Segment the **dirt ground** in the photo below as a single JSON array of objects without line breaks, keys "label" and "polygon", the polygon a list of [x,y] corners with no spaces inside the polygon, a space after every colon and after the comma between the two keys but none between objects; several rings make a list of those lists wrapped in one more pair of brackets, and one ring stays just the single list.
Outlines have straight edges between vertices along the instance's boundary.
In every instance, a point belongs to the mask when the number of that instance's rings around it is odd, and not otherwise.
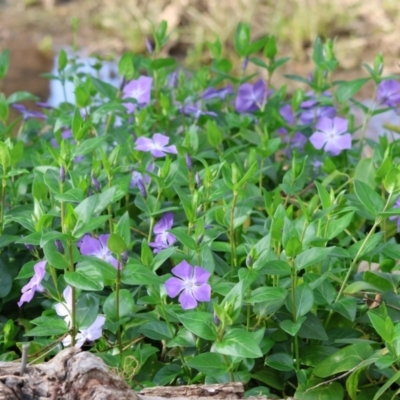
[{"label": "dirt ground", "polygon": [[[257,0],[88,0],[0,0],[0,49],[11,48],[10,72],[0,88],[7,93],[19,90],[27,90],[45,100],[48,95],[48,82],[38,74],[50,71],[55,51],[73,42],[71,23],[73,17],[79,18],[79,29],[76,44],[90,52],[119,56],[126,48],[138,52],[145,52],[144,38],[151,35],[151,20],[155,22],[166,19],[172,32],[170,44],[166,51],[187,65],[210,61],[208,50],[204,46],[205,40],[212,40],[216,33],[232,48],[231,42],[237,22],[241,20],[252,21],[254,39],[266,33],[277,35],[281,56],[291,56],[291,60],[274,79],[275,87],[286,82],[292,89],[295,84],[286,80],[283,75],[287,73],[305,76],[312,71],[311,57],[312,40],[317,33],[336,38],[336,54],[342,66],[335,75],[335,79],[351,79],[367,75],[361,66],[361,62],[372,63],[375,55],[380,52],[385,56],[385,74],[399,73],[400,40],[400,2],[396,0],[283,0],[279,1]],[[367,97],[371,90],[371,86],[363,89],[362,97]]]}]

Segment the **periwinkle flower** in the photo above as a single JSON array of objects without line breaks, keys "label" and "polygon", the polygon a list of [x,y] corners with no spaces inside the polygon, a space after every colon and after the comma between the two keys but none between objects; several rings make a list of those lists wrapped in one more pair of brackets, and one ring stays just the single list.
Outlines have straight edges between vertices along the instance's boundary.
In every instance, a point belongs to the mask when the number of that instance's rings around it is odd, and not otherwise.
[{"label": "periwinkle flower", "polygon": [[41,283],[45,275],[45,267],[47,262],[48,261],[44,260],[39,262],[34,265],[34,274],[30,281],[24,286],[21,290],[22,295],[18,303],[17,303],[20,308],[24,302],[30,302],[34,296],[35,292],[43,292],[44,289]]},{"label": "periwinkle flower", "polygon": [[400,105],[400,83],[396,80],[384,80],[378,85],[377,92],[377,101],[381,104],[387,105],[389,107],[396,107]]},{"label": "periwinkle flower", "polygon": [[35,111],[28,110],[24,105],[20,104],[12,104],[12,107],[21,113],[24,121],[28,120],[30,118],[46,119],[47,117],[43,113]]},{"label": "periwinkle flower", "polygon": [[[87,341],[93,341],[99,339],[102,335],[102,327],[106,320],[104,316],[98,315],[93,323],[89,327],[84,329],[80,328],[75,338],[76,340],[75,347],[79,348]],[[65,301],[64,303],[58,303],[54,305],[54,309],[59,316],[62,317],[70,328],[72,324],[72,288],[68,285],[63,292],[63,296]],[[72,342],[72,338],[69,334],[62,342],[64,346],[70,346]]]},{"label": "periwinkle flower", "polygon": [[58,251],[62,254],[66,253],[65,252],[64,247],[62,243],[59,239],[56,239],[55,241],[55,245]]},{"label": "periwinkle flower", "polygon": [[291,105],[287,104],[287,105],[282,106],[279,111],[280,114],[288,125],[290,126],[294,125],[295,120],[295,116]]},{"label": "periwinkle flower", "polygon": [[65,167],[62,165],[59,172],[59,176],[61,183],[64,183],[65,181],[66,176]]},{"label": "periwinkle flower", "polygon": [[264,81],[260,79],[253,84],[249,83],[245,83],[240,86],[238,92],[235,102],[236,111],[240,113],[244,113],[258,111],[263,105],[267,96],[266,85]]},{"label": "periwinkle flower", "polygon": [[[149,104],[151,99],[151,93],[153,78],[145,76],[140,76],[137,80],[133,80],[124,86],[122,93],[122,99],[135,99],[140,106],[145,106]],[[127,109],[128,113],[134,112],[136,108],[135,104],[126,102],[128,103],[123,103]]]},{"label": "periwinkle flower", "polygon": [[[388,219],[393,221],[396,220],[397,226],[397,232],[400,232],[400,216],[390,216]],[[400,208],[400,197],[399,197],[394,205],[394,208]]]},{"label": "periwinkle flower", "polygon": [[165,153],[177,154],[177,150],[175,145],[166,146],[169,142],[169,137],[158,133],[154,134],[152,139],[143,137],[138,138],[135,143],[135,149],[141,151],[146,152],[150,152],[155,158],[163,157],[166,155]]},{"label": "periwinkle flower", "polygon": [[195,177],[196,185],[198,189],[202,186],[202,183],[200,175],[198,172],[196,172]]},{"label": "periwinkle flower", "polygon": [[216,98],[223,100],[229,95],[230,95],[234,94],[234,90],[232,85],[228,85],[217,89],[213,87],[206,88],[202,95],[202,99],[204,100],[208,100]]},{"label": "periwinkle flower", "polygon": [[351,149],[351,135],[347,133],[348,125],[348,120],[338,117],[331,119],[323,116],[317,123],[316,126],[317,131],[312,134],[310,141],[315,148],[320,150],[321,148],[335,156],[340,154],[344,149]]},{"label": "periwinkle flower", "polygon": [[192,267],[187,261],[183,261],[172,269],[172,273],[176,276],[168,279],[165,283],[166,291],[169,297],[174,298],[180,294],[179,301],[184,310],[197,308],[198,302],[206,302],[210,301],[211,295],[211,287],[207,282],[211,274],[206,270],[198,266]]},{"label": "periwinkle flower", "polygon": [[99,182],[93,174],[92,172],[91,177],[91,181],[93,186],[97,192],[101,192],[101,187]]},{"label": "periwinkle flower", "polygon": [[166,212],[161,218],[155,225],[152,232],[156,235],[154,242],[150,242],[149,246],[153,248],[153,252],[157,253],[164,249],[171,247],[176,241],[176,237],[167,231],[172,228],[174,220],[174,216],[172,212]]},{"label": "periwinkle flower", "polygon": [[201,105],[199,101],[194,103],[189,103],[183,106],[180,110],[183,114],[188,115],[194,116],[196,120],[200,118],[200,116],[205,115],[212,116],[216,117],[218,115],[214,112],[210,111],[205,111],[201,109]]},{"label": "periwinkle flower", "polygon": [[99,236],[99,238],[94,238],[89,235],[85,235],[78,245],[80,249],[81,254],[85,256],[93,256],[97,258],[101,259],[111,264],[114,268],[118,268],[118,262],[116,258],[112,254],[111,250],[108,248],[107,244],[110,234],[104,234]]},{"label": "periwinkle flower", "polygon": [[[318,101],[314,93],[310,92],[306,94],[310,97],[301,103],[300,108],[301,112],[299,116],[299,120],[303,125],[307,125],[312,124],[319,120],[321,117],[334,118],[336,115],[336,111],[333,106],[329,106],[321,105]],[[330,93],[326,91],[327,92],[322,93],[322,97],[328,98],[332,97]]]},{"label": "periwinkle flower", "polygon": [[151,42],[147,37],[145,40],[145,42],[146,48],[148,52],[148,53],[150,56],[153,52],[153,46]]}]

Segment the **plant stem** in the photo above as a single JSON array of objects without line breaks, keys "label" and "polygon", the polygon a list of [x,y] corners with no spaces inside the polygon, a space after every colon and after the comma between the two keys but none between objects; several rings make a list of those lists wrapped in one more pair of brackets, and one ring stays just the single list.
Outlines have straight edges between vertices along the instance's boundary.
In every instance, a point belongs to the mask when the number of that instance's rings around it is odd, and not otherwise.
[{"label": "plant stem", "polygon": [[[120,260],[120,256],[118,256],[117,270],[116,287],[116,319],[117,323],[119,322],[120,318],[120,306],[119,308],[120,302],[120,295],[121,275],[121,269],[122,265]],[[118,347],[120,351],[120,354],[122,354],[123,344],[122,346],[121,331],[121,326],[118,326],[117,335]]]},{"label": "plant stem", "polygon": [[234,190],[231,210],[230,217],[230,232],[229,237],[230,241],[231,253],[231,266],[232,268],[236,267],[237,264],[235,247],[234,228],[234,213],[236,205],[237,199],[237,191]]},{"label": "plant stem", "polygon": [[[71,308],[71,339],[72,337],[71,343],[72,347],[75,346],[76,340],[76,334],[77,330],[76,325],[76,291],[75,287],[71,286],[72,301]],[[72,239],[69,239],[68,244],[70,263],[69,271],[74,273],[73,252],[72,243]]]}]

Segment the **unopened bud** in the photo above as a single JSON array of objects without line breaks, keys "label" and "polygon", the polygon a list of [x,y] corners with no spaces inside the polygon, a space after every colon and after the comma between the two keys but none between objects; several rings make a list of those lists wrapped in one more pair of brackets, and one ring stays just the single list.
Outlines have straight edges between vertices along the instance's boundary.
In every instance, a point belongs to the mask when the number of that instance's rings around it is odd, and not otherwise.
[{"label": "unopened bud", "polygon": [[25,246],[32,254],[35,250],[35,247],[33,245],[29,244],[25,244]]},{"label": "unopened bud", "polygon": [[246,265],[250,267],[251,265],[252,267],[253,261],[252,257],[249,253],[246,258]]},{"label": "unopened bud", "polygon": [[94,188],[97,192],[100,192],[101,191],[101,187],[98,181],[92,173],[91,177],[91,181]]},{"label": "unopened bud", "polygon": [[202,186],[202,182],[200,176],[198,172],[196,172],[195,177],[196,184],[198,189]]},{"label": "unopened bud", "polygon": [[151,41],[147,38],[146,37],[145,42],[147,50],[150,55],[153,53],[153,47]]},{"label": "unopened bud", "polygon": [[200,245],[203,240],[204,236],[202,232],[198,237],[196,241],[197,245]]},{"label": "unopened bud", "polygon": [[242,63],[241,68],[243,72],[246,70],[249,60],[249,57],[247,56],[243,59]]},{"label": "unopened bud", "polygon": [[220,324],[220,320],[215,312],[214,311],[213,319],[216,326],[219,326]]},{"label": "unopened bud", "polygon": [[146,200],[147,196],[147,192],[143,182],[141,179],[139,179],[137,185],[138,183],[138,187],[140,192],[144,199],[145,198]]},{"label": "unopened bud", "polygon": [[62,254],[66,253],[65,252],[62,242],[58,239],[55,240],[55,245],[58,251]]},{"label": "unopened bud", "polygon": [[127,250],[123,252],[121,256],[122,263],[125,265],[127,263],[128,259],[128,252]]},{"label": "unopened bud", "polygon": [[119,90],[122,91],[124,88],[126,84],[126,82],[125,75],[122,79],[121,83],[120,84]]},{"label": "unopened bud", "polygon": [[62,165],[59,172],[59,175],[61,183],[64,183],[65,182],[66,172],[64,166]]},{"label": "unopened bud", "polygon": [[190,153],[186,153],[185,158],[187,167],[189,171],[192,171],[193,165],[192,160],[189,154]]}]

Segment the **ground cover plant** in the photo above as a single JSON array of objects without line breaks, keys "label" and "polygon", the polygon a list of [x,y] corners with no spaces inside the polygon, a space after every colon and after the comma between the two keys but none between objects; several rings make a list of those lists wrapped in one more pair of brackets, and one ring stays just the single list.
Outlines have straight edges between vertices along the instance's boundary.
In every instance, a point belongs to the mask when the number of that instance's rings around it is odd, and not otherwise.
[{"label": "ground cover plant", "polygon": [[[399,393],[400,320],[398,258],[400,247],[396,240],[400,218],[399,141],[387,139],[400,131],[399,127],[386,125],[387,134],[374,141],[364,137],[368,121],[374,115],[400,106],[400,84],[395,76],[383,76],[383,59],[378,54],[372,66],[365,65],[366,76],[352,81],[334,81],[334,72],[338,65],[332,41],[315,40],[313,52],[314,70],[309,77],[287,76],[305,85],[289,95],[284,87],[274,87],[274,71],[288,60],[279,57],[273,35],[252,41],[249,25],[239,23],[234,39],[235,49],[242,61],[241,75],[234,74],[231,62],[223,57],[220,40],[207,43],[214,62],[195,71],[180,70],[173,58],[161,58],[160,51],[167,41],[167,26],[162,22],[148,43],[148,57],[124,53],[119,62],[121,84],[118,89],[97,78],[95,64],[92,74],[81,74],[79,61],[60,51],[57,76],[46,74],[49,79],[75,82],[75,101],[51,108],[41,102],[42,112],[32,111],[19,103],[35,97],[24,91],[0,97],[0,163],[2,170],[0,203],[1,361],[18,360],[23,343],[29,342],[29,361],[35,363],[50,358],[66,346],[78,346],[97,355],[134,387],[239,381],[246,383],[247,395],[265,394],[274,399],[292,396],[301,399],[393,399]],[[374,82],[376,107],[371,109],[352,97],[369,81]],[[267,81],[245,73],[248,62],[268,71]],[[7,75],[8,55],[6,51],[0,56],[0,79]],[[359,125],[352,113],[357,107],[365,116]],[[8,117],[11,106],[22,114],[13,121]],[[372,157],[364,157],[366,145],[372,148]]]}]

